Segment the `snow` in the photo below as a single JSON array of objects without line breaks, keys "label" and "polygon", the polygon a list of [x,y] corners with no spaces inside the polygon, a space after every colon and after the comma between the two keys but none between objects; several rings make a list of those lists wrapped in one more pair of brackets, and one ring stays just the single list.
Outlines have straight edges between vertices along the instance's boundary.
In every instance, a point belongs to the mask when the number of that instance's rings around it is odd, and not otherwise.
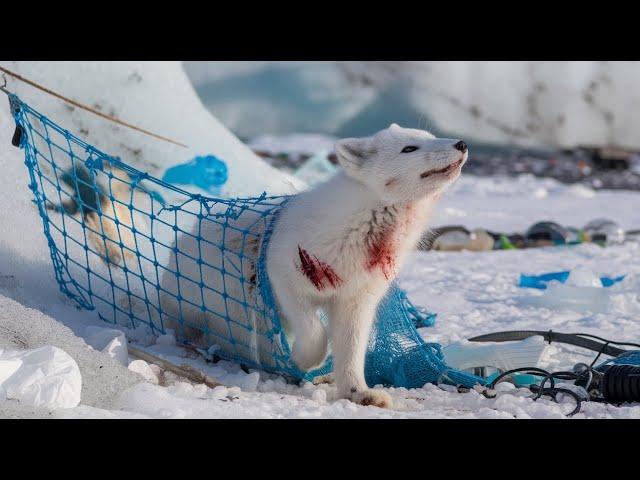
[{"label": "snow", "polygon": [[638,193],[620,190],[605,190],[597,191],[580,184],[567,185],[550,178],[537,178],[531,175],[522,175],[516,178],[498,177],[477,177],[464,174],[443,198],[433,221],[434,226],[442,225],[463,224],[469,229],[480,228],[508,232],[522,232],[538,221],[549,220],[568,226],[583,227],[591,220],[601,217],[605,217],[616,222],[624,229],[636,229],[640,224],[640,211],[637,207]]},{"label": "snow", "polygon": [[526,298],[522,301],[527,304],[552,309],[565,309],[582,312],[603,313],[607,311],[609,300],[608,292],[600,285],[599,287],[566,285],[556,281],[551,281],[547,287],[541,295]]},{"label": "snow", "polygon": [[[0,199],[0,349],[24,352],[49,346],[62,350],[76,362],[82,378],[80,404],[69,408],[39,407],[13,399],[0,401],[0,417],[111,418],[561,418],[574,407],[570,399],[560,405],[546,398],[533,402],[528,391],[501,385],[496,398],[488,399],[475,390],[464,393],[431,385],[418,389],[388,388],[395,407],[390,410],[359,406],[337,398],[334,384],[288,384],[280,377],[251,370],[249,374],[230,362],[209,363],[176,346],[171,334],[155,340],[139,332],[124,331],[130,343],[178,364],[184,363],[197,367],[226,386],[213,388],[194,384],[122,353],[127,350],[120,331],[100,321],[93,312],[79,310],[58,290],[40,220],[27,188],[28,178],[21,151],[9,146],[14,127],[6,106],[0,107],[0,157],[4,179]],[[603,248],[590,243],[576,246],[482,252],[415,252],[398,278],[414,302],[438,313],[436,326],[419,330],[425,339],[447,345],[484,333],[503,330],[528,329],[591,333],[613,339],[634,341],[640,337],[640,280],[640,245],[632,242]],[[548,219],[565,225],[582,226],[597,217],[611,218],[627,229],[640,227],[640,192],[596,190],[528,176],[513,178],[482,178],[465,175],[444,195],[432,225],[458,224],[504,231],[522,231],[535,222]],[[164,66],[151,63],[134,67],[143,79],[159,77],[145,89],[126,84],[131,67],[114,68],[123,85],[122,117],[191,144],[206,130],[214,131],[218,124],[198,105],[186,108],[195,97],[180,69],[172,64]],[[520,273],[534,274],[578,268],[605,276],[627,275],[623,281],[605,289],[608,301],[603,312],[582,311],[570,306],[531,305],[530,300],[545,294],[541,291],[517,287]],[[120,143],[136,140],[158,154],[158,165],[169,165],[178,149],[120,130],[115,135],[108,124],[91,124],[90,140],[130,160]],[[287,178],[266,166],[227,132],[228,151],[244,152],[236,172],[247,172],[248,187],[232,182],[232,190],[248,190],[256,186],[287,188]],[[541,356],[540,366],[554,370],[570,368],[578,361],[592,361],[592,351],[551,343]],[[574,418],[640,418],[640,404],[617,406],[587,402]],[[77,119],[57,103],[25,89],[24,98],[62,123],[69,119],[70,127],[78,129]],[[50,70],[51,88],[64,90],[67,71],[77,67],[68,65]],[[104,68],[86,66],[83,79],[73,97],[95,101],[87,85],[91,67],[108,75]],[[45,65],[4,63],[38,79],[44,79]],[[174,103],[163,93],[163,85],[182,100]],[[190,113],[176,117],[176,104]],[[133,107],[138,101],[148,108],[145,112]],[[108,91],[106,82],[100,91]]]},{"label": "snow", "polygon": [[72,107],[27,85],[9,78],[8,88],[37,110],[56,120],[58,124],[75,133],[82,139],[111,155],[126,159],[128,163],[159,178],[168,167],[192,160],[195,156],[212,154],[226,162],[229,169],[229,179],[221,191],[224,196],[255,196],[266,190],[275,193],[292,193],[305,185],[264,163],[244,144],[204,108],[179,62],[22,62],[4,61],[2,65],[61,94],[139,127],[188,145],[187,149],[164,142],[110,122],[85,111]]},{"label": "snow", "polygon": [[[49,417],[55,409],[55,401],[74,398],[81,381],[80,404],[77,408],[88,407],[99,409],[116,408],[119,394],[144,379],[108,356],[90,348],[80,336],[76,335],[68,325],[72,325],[74,317],[77,322],[75,326],[82,330],[92,322],[91,316],[77,310],[59,294],[40,298],[56,318],[44,313],[39,309],[29,308],[8,297],[16,295],[16,291],[0,289],[0,350],[7,352],[19,351],[24,355],[32,355],[29,363],[22,372],[15,372],[16,387],[22,385],[20,400],[14,397],[5,401],[0,400],[0,418],[11,417]],[[45,399],[44,394],[50,394],[49,399],[54,403],[45,403],[24,397],[31,387],[33,393],[42,385],[41,399]],[[40,271],[49,282],[53,282],[51,268]],[[56,393],[57,387],[62,387],[61,396]],[[104,327],[103,322],[92,321]],[[73,364],[79,369],[79,378]],[[39,377],[47,371],[47,376]],[[31,376],[26,375],[29,368]]]}]

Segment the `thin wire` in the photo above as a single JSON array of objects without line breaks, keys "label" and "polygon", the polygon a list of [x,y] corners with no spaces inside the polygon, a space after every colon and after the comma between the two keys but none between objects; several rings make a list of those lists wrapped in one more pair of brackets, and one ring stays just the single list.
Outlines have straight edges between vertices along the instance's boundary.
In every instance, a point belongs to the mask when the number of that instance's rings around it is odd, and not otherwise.
[{"label": "thin wire", "polygon": [[[484,393],[486,398],[494,398],[485,393],[487,390],[493,390],[497,384],[503,379],[508,376],[518,372],[525,372],[531,375],[544,377],[540,385],[532,384],[528,388],[534,393],[533,402],[545,395],[549,396],[558,404],[556,397],[558,393],[562,393],[567,394],[576,400],[576,407],[569,413],[565,416],[570,417],[581,411],[582,399],[574,392],[568,389],[560,387],[556,387],[554,379],[557,378],[561,380],[574,380],[579,376],[575,373],[562,371],[553,373],[536,367],[522,367],[503,372],[490,383],[486,388]],[[548,380],[550,383],[550,387],[543,387]]]},{"label": "thin wire", "polygon": [[[74,106],[87,111],[105,119],[155,138],[184,148],[189,148],[188,146],[182,143],[149,131],[123,121],[115,117],[105,114],[62,95],[21,76],[16,73],[9,70],[4,67],[0,66],[0,71],[1,71],[31,86],[68,103]],[[0,89],[7,94],[11,93],[6,88],[6,78],[3,74],[4,84]]]},{"label": "thin wire", "polygon": [[608,341],[602,345],[602,347],[595,358],[594,359],[589,366],[590,370],[594,366],[596,362],[600,357],[604,351],[611,342]]},{"label": "thin wire", "polygon": [[573,335],[593,338],[599,340],[608,344],[621,345],[628,346],[632,346],[640,348],[640,344],[635,343],[631,342],[621,342],[605,339],[605,338],[590,334],[582,333],[574,333]]}]

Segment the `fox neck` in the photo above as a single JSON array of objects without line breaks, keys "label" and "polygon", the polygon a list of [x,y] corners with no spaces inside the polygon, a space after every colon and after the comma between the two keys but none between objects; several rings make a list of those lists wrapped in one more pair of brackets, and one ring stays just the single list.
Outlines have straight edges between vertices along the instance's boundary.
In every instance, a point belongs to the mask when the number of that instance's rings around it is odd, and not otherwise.
[{"label": "fox neck", "polygon": [[326,196],[332,209],[342,217],[338,223],[341,227],[342,232],[337,232],[341,238],[339,248],[344,261],[356,262],[355,268],[363,268],[368,272],[382,275],[387,282],[394,278],[408,252],[414,248],[420,239],[435,203],[435,198],[427,197],[408,202],[386,203],[367,187],[341,172],[325,184],[328,189]]}]

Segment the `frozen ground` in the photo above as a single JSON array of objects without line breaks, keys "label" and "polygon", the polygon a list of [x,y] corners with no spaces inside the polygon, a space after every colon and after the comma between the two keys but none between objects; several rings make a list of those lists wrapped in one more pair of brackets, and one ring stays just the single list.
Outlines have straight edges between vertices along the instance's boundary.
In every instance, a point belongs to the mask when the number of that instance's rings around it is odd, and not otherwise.
[{"label": "frozen ground", "polygon": [[[214,388],[186,383],[170,375],[163,377],[134,358],[121,357],[123,347],[106,341],[115,333],[103,332],[102,338],[96,327],[108,328],[90,312],[78,310],[57,290],[41,223],[31,199],[21,151],[9,146],[13,125],[6,108],[0,105],[0,159],[4,180],[0,195],[0,292],[0,348],[35,348],[47,344],[60,347],[75,359],[83,373],[82,398],[77,407],[47,410],[26,407],[13,400],[0,401],[0,417],[109,418],[445,418],[561,418],[574,404],[557,404],[543,399],[533,403],[527,390],[503,391],[494,399],[488,399],[474,391],[463,394],[429,385],[421,389],[389,389],[395,403],[393,411],[359,406],[345,400],[335,400],[334,386],[288,385],[281,378],[254,371],[246,373],[230,363],[207,364],[201,359],[185,358],[185,352],[171,344],[170,338],[163,338],[149,347],[147,338],[131,336],[151,351],[179,363],[193,363],[227,386]],[[518,328],[589,332],[613,339],[637,341],[640,336],[640,263],[640,246],[632,243],[603,249],[594,245],[561,248],[475,253],[415,252],[399,277],[414,302],[439,313],[436,327],[420,330],[426,339],[446,344],[483,333]],[[523,230],[537,220],[547,219],[578,227],[599,216],[611,217],[626,228],[640,227],[640,193],[624,191],[594,191],[582,186],[564,186],[552,180],[542,180],[527,176],[515,179],[463,176],[443,199],[433,225],[455,224],[509,231]],[[574,268],[582,265],[601,275],[627,274],[625,280],[608,289],[611,298],[604,314],[589,314],[531,306],[524,298],[542,294],[515,286],[520,273],[535,273]],[[543,365],[554,369],[571,367],[575,362],[593,359],[591,353],[576,348],[550,345],[543,356]],[[576,418],[640,418],[640,405],[617,407],[587,402]],[[111,349],[112,357],[99,351]],[[128,369],[117,360],[130,364]]]},{"label": "frozen ground", "polygon": [[[547,329],[588,332],[615,339],[637,339],[640,335],[639,315],[640,267],[636,260],[640,252],[637,243],[607,248],[585,245],[575,247],[481,253],[416,252],[402,273],[401,283],[414,301],[439,313],[437,326],[420,331],[429,340],[447,344],[482,333],[510,329]],[[5,406],[12,416],[87,417],[116,418],[127,417],[181,418],[198,417],[227,418],[435,418],[448,417],[481,418],[560,418],[572,405],[558,405],[546,400],[532,402],[527,391],[505,392],[496,399],[487,399],[473,391],[465,394],[442,390],[430,385],[417,390],[390,389],[395,402],[394,410],[361,407],[344,400],[334,401],[334,388],[329,385],[288,385],[280,378],[255,372],[245,373],[236,366],[225,362],[210,366],[199,360],[184,358],[184,350],[162,343],[148,348],[178,363],[193,363],[228,386],[214,389],[173,380],[164,386],[142,381],[120,391],[119,396],[107,405],[95,406],[87,395],[76,408],[55,410],[47,414]],[[521,229],[537,219],[544,218],[579,225],[596,216],[609,215],[628,227],[640,224],[640,212],[632,207],[640,200],[638,193],[577,190],[553,182],[530,179],[492,181],[466,176],[443,201],[435,224],[456,223],[500,229]],[[3,233],[4,246],[11,249],[11,255],[2,255],[2,275],[15,275],[11,286],[0,289],[1,293],[37,310],[12,310],[22,323],[31,325],[40,311],[69,326],[80,337],[88,338],[87,325],[104,326],[89,312],[77,311],[56,289],[34,207],[27,204],[26,179],[18,158],[12,158],[11,173],[19,178],[13,195],[22,202],[10,233]],[[628,274],[627,278],[610,289],[610,304],[606,313],[594,315],[529,306],[522,298],[540,293],[519,289],[516,284],[520,272],[536,273],[573,268],[581,264],[600,274]],[[543,356],[543,364],[551,368],[564,368],[591,358],[590,352],[551,345]],[[640,406],[615,407],[592,403],[585,405],[578,418],[640,418]]]}]

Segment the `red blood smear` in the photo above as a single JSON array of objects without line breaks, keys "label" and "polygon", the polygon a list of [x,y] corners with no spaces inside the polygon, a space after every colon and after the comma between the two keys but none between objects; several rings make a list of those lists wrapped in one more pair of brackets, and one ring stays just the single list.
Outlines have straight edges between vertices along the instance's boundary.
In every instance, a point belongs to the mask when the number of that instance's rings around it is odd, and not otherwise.
[{"label": "red blood smear", "polygon": [[365,265],[368,271],[379,268],[387,280],[393,276],[395,268],[395,250],[393,244],[393,229],[386,229],[375,235],[368,244],[368,257]]},{"label": "red blood smear", "polygon": [[338,286],[342,283],[342,279],[338,276],[331,266],[321,261],[315,256],[312,257],[307,251],[298,246],[300,262],[301,262],[300,268],[302,272],[313,284],[318,290],[322,290],[328,286],[327,283],[331,285],[334,288]]}]

